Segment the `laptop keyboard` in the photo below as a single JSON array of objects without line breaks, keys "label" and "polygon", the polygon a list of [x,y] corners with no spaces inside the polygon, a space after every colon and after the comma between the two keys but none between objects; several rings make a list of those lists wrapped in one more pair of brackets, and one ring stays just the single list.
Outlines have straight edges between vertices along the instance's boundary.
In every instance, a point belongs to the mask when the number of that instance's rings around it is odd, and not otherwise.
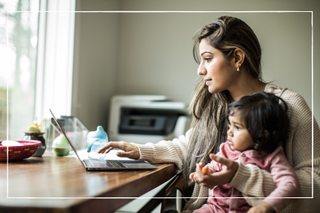
[{"label": "laptop keyboard", "polygon": [[99,167],[116,168],[126,168],[126,166],[124,166],[121,162],[114,160],[108,160],[104,161],[98,160],[84,160],[86,164],[90,167]]},{"label": "laptop keyboard", "polygon": [[122,168],[127,167],[125,166],[121,163],[118,161],[106,161],[108,166],[108,167],[113,168]]}]

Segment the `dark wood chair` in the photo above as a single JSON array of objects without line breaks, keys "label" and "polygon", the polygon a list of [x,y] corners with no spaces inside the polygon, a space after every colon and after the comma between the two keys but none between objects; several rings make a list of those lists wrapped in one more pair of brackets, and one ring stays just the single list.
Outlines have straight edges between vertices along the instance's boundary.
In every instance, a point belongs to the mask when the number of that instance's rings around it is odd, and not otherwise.
[{"label": "dark wood chair", "polygon": [[[188,186],[186,181],[182,174],[182,171],[178,171],[177,174],[170,184],[168,184],[165,191],[164,196],[165,197],[168,197],[171,192],[175,190],[177,190],[177,193],[180,192],[180,199],[179,197],[176,197],[177,207],[176,207],[178,211],[181,211],[182,210],[184,205],[187,201],[188,200],[184,197],[190,197],[192,192],[191,188],[189,187]],[[165,211],[166,203],[167,199],[165,198],[162,201],[161,209],[161,213],[164,213]]]},{"label": "dark wood chair", "polygon": [[161,203],[161,213],[164,213],[166,209],[166,204],[168,199],[173,199],[178,200],[180,199],[176,197],[172,198],[172,197],[169,198],[170,193],[174,191],[175,190],[179,191],[181,194],[181,198],[182,204],[181,208],[183,208],[183,204],[187,201],[182,197],[190,197],[192,192],[189,187],[188,188],[185,179],[183,178],[182,171],[179,170],[175,176],[167,183],[165,187],[164,187],[155,195],[153,199],[152,199],[143,206],[138,212],[139,213],[150,212],[154,209]]}]

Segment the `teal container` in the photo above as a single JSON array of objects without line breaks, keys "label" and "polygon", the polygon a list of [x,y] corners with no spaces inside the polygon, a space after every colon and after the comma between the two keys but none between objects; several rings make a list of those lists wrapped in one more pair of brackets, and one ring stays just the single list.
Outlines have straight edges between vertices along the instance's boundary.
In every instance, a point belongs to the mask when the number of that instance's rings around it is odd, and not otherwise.
[{"label": "teal container", "polygon": [[108,138],[107,134],[104,130],[102,126],[98,126],[96,131],[92,131],[88,133],[87,137],[88,151],[87,149],[89,159],[92,159],[103,160],[105,156],[105,154],[98,154],[97,152],[100,148],[108,143]]}]

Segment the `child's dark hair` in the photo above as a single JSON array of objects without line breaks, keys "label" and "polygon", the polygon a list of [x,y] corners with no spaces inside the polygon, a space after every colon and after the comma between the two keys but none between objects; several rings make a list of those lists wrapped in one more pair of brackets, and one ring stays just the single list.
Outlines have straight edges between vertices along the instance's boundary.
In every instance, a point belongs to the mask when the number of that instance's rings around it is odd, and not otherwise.
[{"label": "child's dark hair", "polygon": [[248,96],[244,96],[230,104],[229,105],[229,115],[232,116],[238,114],[240,115],[240,118],[246,127],[253,140],[255,144],[254,149],[262,153],[270,153],[274,151],[278,146],[283,144],[287,141],[289,126],[289,119],[287,113],[286,114],[288,108],[286,103],[281,98],[274,95],[274,94],[262,92],[258,92]]}]

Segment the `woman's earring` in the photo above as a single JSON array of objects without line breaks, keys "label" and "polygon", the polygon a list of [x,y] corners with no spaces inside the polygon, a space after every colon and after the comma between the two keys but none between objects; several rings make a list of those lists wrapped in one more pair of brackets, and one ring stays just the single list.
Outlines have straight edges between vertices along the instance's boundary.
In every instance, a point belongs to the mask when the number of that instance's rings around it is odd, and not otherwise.
[{"label": "woman's earring", "polygon": [[240,71],[239,68],[239,63],[237,66],[237,71],[239,72]]}]

